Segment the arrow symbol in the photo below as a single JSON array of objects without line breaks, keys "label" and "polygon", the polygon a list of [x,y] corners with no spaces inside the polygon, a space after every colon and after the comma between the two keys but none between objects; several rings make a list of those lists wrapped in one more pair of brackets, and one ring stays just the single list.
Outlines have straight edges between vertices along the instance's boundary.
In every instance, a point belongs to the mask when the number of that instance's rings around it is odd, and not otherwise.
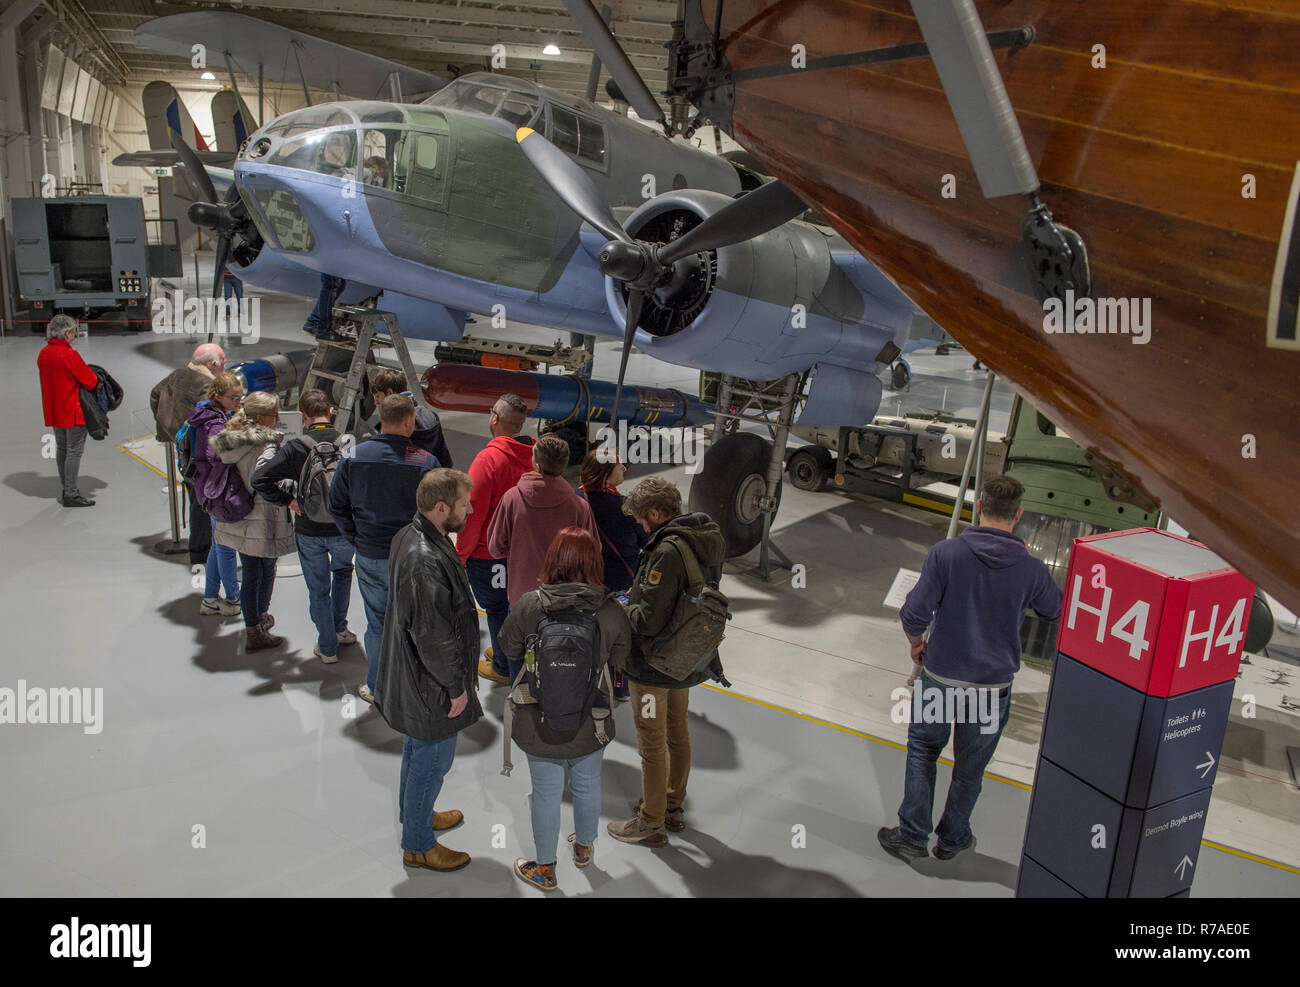
[{"label": "arrow symbol", "polygon": [[1185,855],[1180,862],[1175,868],[1175,873],[1179,876],[1180,880],[1185,879],[1185,872],[1188,867],[1194,867],[1194,865],[1188,856]]},{"label": "arrow symbol", "polygon": [[1209,760],[1196,766],[1197,769],[1205,769],[1200,773],[1203,779],[1207,777],[1209,770],[1213,768],[1215,763],[1215,758],[1208,750],[1206,753]]}]

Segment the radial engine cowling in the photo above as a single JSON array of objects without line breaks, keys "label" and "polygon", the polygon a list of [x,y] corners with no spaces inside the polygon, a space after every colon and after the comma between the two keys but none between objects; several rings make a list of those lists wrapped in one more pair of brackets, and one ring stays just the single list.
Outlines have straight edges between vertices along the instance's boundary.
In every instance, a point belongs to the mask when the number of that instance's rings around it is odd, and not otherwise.
[{"label": "radial engine cowling", "polygon": [[[803,222],[791,222],[747,241],[678,260],[670,277],[647,295],[636,338],[637,349],[673,364],[710,369],[750,379],[769,380],[826,362],[869,374],[883,368],[875,362],[885,344],[896,336],[899,325],[910,325],[911,310],[894,305],[885,311],[877,300],[863,293],[832,259],[828,235]],[[701,190],[682,190],[660,195],[638,208],[623,224],[633,238],[663,244],[680,236],[732,201],[728,196]],[[606,278],[606,297],[615,323],[625,322],[627,291],[624,283]]]}]

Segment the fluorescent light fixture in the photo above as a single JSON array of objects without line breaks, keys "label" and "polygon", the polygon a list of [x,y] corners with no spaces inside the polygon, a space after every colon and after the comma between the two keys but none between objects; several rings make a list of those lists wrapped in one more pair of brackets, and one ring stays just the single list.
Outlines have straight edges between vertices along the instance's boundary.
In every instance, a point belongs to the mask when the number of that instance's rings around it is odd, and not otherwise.
[{"label": "fluorescent light fixture", "polygon": [[215,76],[211,71],[206,71],[201,74],[201,79],[206,80],[215,80]]},{"label": "fluorescent light fixture", "polygon": [[546,44],[543,50],[543,54],[553,56],[562,54],[560,48],[553,42]]}]

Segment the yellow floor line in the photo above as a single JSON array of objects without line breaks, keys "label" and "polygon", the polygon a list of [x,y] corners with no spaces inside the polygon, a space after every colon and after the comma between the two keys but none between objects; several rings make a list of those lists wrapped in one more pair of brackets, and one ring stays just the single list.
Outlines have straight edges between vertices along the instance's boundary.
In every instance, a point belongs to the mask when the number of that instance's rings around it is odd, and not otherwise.
[{"label": "yellow floor line", "polygon": [[124,443],[115,447],[121,452],[143,465],[165,480],[167,479],[166,474],[157,469],[155,466],[126,448],[129,443]]},{"label": "yellow floor line", "polygon": [[[874,736],[821,718],[805,714],[731,690],[708,684],[702,683],[704,687],[719,694],[731,696],[776,711],[783,713],[863,739],[887,746],[900,751],[906,751],[906,745]],[[1294,874],[1300,875],[1300,868],[1202,838],[1201,845]],[[986,771],[983,776],[1027,791],[1031,791],[1033,786]],[[952,766],[954,761],[940,756],[939,762]]]}]

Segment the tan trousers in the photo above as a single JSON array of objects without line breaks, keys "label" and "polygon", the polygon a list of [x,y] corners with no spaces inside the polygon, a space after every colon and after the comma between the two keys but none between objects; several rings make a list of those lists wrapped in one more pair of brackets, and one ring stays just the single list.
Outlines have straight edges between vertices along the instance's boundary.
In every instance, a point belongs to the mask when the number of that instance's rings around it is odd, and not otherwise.
[{"label": "tan trousers", "polygon": [[666,811],[682,808],[691,764],[691,743],[688,725],[689,688],[658,688],[646,686],[631,681],[630,696],[634,709],[638,752],[642,760],[643,800],[640,817],[646,827],[657,828],[664,825]]}]

